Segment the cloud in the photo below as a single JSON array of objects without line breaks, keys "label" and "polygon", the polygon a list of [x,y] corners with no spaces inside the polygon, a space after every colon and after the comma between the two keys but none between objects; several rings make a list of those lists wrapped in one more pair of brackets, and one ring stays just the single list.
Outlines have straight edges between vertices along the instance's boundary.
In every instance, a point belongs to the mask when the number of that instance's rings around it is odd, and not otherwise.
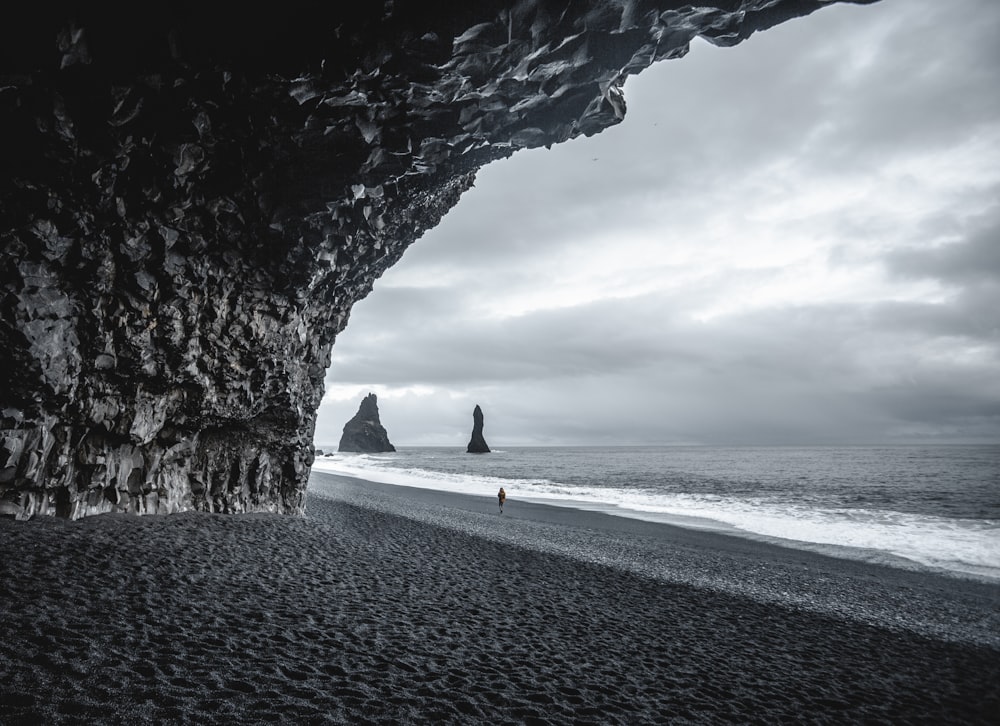
[{"label": "cloud", "polygon": [[[449,391],[453,430],[462,431],[463,415],[479,402],[485,406],[502,441],[531,442],[679,443],[724,441],[729,443],[862,442],[875,436],[885,441],[894,425],[921,423],[939,429],[963,418],[986,426],[1000,402],[1000,384],[989,384],[1000,367],[1000,346],[986,347],[958,336],[947,322],[929,325],[930,312],[917,305],[825,306],[773,310],[701,324],[658,314],[657,300],[604,301],[581,308],[536,314],[512,321],[498,321],[480,332],[460,331],[465,355],[444,337],[422,342],[430,349],[448,350],[447,357],[422,356],[419,365],[393,364],[391,350],[419,350],[420,340],[390,339],[385,359],[361,361],[359,366],[342,368],[347,383],[358,387],[372,364],[385,374],[382,381],[391,395],[392,386],[423,385],[439,407]],[[426,436],[422,424],[400,431],[409,440]],[[419,403],[419,397],[410,397],[406,406]],[[384,410],[398,406],[394,399]]]},{"label": "cloud", "polygon": [[624,123],[590,139],[518,154],[481,171],[476,185],[442,223],[411,248],[358,305],[335,347],[315,440],[333,443],[365,392],[377,391],[384,421],[395,444],[466,444],[474,405],[484,406],[490,444],[822,443],[1000,439],[1000,333],[995,312],[1000,306],[1000,93],[999,5],[986,0],[916,1],[859,6],[837,5],[770,30],[728,50],[697,41],[686,59],[663,63],[626,83],[629,111]]},{"label": "cloud", "polygon": [[[931,247],[907,248],[892,251],[885,256],[885,264],[892,274],[904,277],[935,279],[947,284],[962,286],[1000,280],[1000,204],[995,204],[987,213],[977,216],[964,225],[956,225],[948,230],[956,240]],[[1000,200],[1000,186],[994,190]]]}]

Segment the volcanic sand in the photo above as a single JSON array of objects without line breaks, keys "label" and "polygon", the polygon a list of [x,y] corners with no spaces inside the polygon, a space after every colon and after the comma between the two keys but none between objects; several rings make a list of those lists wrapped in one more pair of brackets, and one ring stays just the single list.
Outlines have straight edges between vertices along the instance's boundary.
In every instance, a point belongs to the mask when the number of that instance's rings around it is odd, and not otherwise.
[{"label": "volcanic sand", "polygon": [[552,723],[997,723],[1000,712],[1000,586],[844,560],[706,532],[509,500],[501,516],[493,499],[387,486],[313,472],[306,516],[181,514],[162,517],[100,516],[76,522],[0,520],[0,723]]}]

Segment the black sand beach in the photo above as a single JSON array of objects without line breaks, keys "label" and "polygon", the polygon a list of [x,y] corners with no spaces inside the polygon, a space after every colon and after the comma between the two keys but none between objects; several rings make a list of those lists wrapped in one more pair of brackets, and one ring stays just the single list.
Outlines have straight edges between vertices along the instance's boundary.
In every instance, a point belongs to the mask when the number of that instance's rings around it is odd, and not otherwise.
[{"label": "black sand beach", "polygon": [[1000,586],[842,560],[725,536],[509,500],[501,517],[493,499],[390,487],[314,472],[306,517],[190,515],[137,518],[106,516],[75,522],[0,520],[0,723],[25,723],[596,723],[998,723],[1000,712]]}]

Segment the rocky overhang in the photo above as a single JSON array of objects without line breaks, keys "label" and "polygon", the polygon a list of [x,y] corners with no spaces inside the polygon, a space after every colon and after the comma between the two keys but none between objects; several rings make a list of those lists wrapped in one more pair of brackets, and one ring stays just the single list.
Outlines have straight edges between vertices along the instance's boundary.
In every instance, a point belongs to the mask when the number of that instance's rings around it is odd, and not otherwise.
[{"label": "rocky overhang", "polygon": [[301,512],[313,453],[312,434],[332,346],[355,303],[371,291],[373,282],[449,210],[472,184],[477,168],[518,151],[592,134],[623,120],[623,80],[659,60],[682,57],[696,35],[722,46],[829,4],[818,0],[751,0],[702,4],[627,0],[424,3],[390,0],[368,3],[294,3],[246,5],[175,3],[60,5],[33,3],[0,29],[0,510],[23,519],[42,513],[71,518],[106,512],[166,513],[184,510]]}]

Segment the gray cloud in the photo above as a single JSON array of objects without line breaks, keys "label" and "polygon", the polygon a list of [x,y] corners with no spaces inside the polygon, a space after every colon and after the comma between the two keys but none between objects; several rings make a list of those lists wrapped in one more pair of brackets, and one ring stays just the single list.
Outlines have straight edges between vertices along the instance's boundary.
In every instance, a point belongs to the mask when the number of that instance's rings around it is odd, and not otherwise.
[{"label": "gray cloud", "polygon": [[396,444],[465,444],[475,403],[485,407],[490,444],[811,443],[1000,440],[1000,332],[996,310],[1000,308],[1000,102],[1000,5],[987,0],[885,2],[870,6],[836,6],[768,31],[731,50],[697,43],[688,58],[663,64],[626,85],[629,112],[624,123],[594,138],[518,155],[481,171],[476,188],[359,303],[335,347],[327,384],[334,396],[322,406],[316,442],[333,444],[364,393],[379,389],[383,420]]},{"label": "gray cloud", "polygon": [[[893,251],[885,256],[885,264],[895,274],[906,276],[932,278],[953,284],[971,284],[1000,280],[1000,204],[995,204],[987,213],[973,219],[966,229],[955,230],[962,238],[958,241],[930,248],[906,249]],[[1000,199],[1000,188],[997,193]]]},{"label": "gray cloud", "polygon": [[[934,360],[921,345],[951,350],[956,333],[947,321],[928,324],[929,314],[918,305],[834,306],[774,311],[727,320],[725,325],[696,326],[659,314],[656,300],[606,302],[494,324],[479,330],[457,329],[461,347],[444,335],[421,341],[403,334],[385,340],[385,356],[356,361],[339,368],[345,382],[363,384],[372,368],[381,371],[383,384],[450,386],[464,393],[455,409],[461,431],[461,413],[479,401],[504,422],[493,428],[516,442],[537,431],[566,443],[585,439],[611,442],[722,441],[741,443],[865,440],[865,436],[886,438],[893,423],[925,423],[929,432],[959,419],[997,426],[1000,385],[987,385],[1000,367],[1000,347],[994,338],[992,355],[980,361]],[[399,362],[391,351],[422,349],[448,352]]]}]

